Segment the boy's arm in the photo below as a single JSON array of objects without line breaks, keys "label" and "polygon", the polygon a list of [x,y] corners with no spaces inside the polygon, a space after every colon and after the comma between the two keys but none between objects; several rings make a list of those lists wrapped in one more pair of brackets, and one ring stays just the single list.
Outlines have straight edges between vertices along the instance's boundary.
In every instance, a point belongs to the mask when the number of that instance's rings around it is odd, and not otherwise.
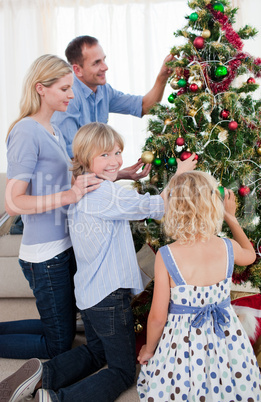
[{"label": "boy's arm", "polygon": [[252,245],[243,230],[239,224],[235,215],[236,209],[235,195],[232,190],[227,190],[226,188],[225,193],[224,202],[225,212],[224,219],[228,225],[232,233],[234,241],[232,241],[233,245],[234,254],[235,260],[235,264],[241,266],[248,265],[254,262],[256,258],[256,254]]}]

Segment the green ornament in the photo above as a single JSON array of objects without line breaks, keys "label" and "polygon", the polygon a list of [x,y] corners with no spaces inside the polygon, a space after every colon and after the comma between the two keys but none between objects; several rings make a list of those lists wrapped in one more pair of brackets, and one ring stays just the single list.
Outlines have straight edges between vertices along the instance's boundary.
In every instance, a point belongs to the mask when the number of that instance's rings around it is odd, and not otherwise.
[{"label": "green ornament", "polygon": [[180,79],[177,84],[178,84],[179,87],[185,87],[187,85],[187,81],[184,79]]},{"label": "green ornament", "polygon": [[168,100],[170,103],[174,103],[175,99],[177,96],[175,93],[173,93],[169,95]]},{"label": "green ornament", "polygon": [[222,186],[218,186],[218,189],[220,193],[222,199],[224,199],[225,193],[224,187]]},{"label": "green ornament", "polygon": [[192,22],[197,21],[198,17],[198,14],[195,12],[191,14],[190,15],[189,17],[190,21],[194,21]]},{"label": "green ornament", "polygon": [[223,77],[227,75],[228,73],[228,71],[226,67],[222,65],[220,65],[220,67],[219,65],[215,71],[215,76],[218,77]]},{"label": "green ornament", "polygon": [[213,5],[213,9],[216,11],[219,11],[223,13],[224,11],[224,5],[222,3],[218,2]]},{"label": "green ornament", "polygon": [[175,157],[170,157],[168,160],[168,164],[169,166],[173,166],[177,165],[177,162]]},{"label": "green ornament", "polygon": [[160,166],[162,164],[162,160],[159,158],[155,158],[153,164],[154,162],[155,166]]}]

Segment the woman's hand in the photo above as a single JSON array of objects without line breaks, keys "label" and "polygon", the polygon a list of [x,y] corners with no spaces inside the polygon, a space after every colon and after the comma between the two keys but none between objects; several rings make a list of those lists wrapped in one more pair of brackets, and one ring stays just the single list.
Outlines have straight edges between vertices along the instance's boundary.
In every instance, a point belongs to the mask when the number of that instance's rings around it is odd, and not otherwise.
[{"label": "woman's hand", "polygon": [[71,203],[70,201],[69,204],[78,202],[86,193],[96,190],[100,185],[100,183],[104,181],[103,180],[96,177],[97,176],[93,173],[89,174],[79,175],[73,182],[72,188],[69,191],[71,199]]}]

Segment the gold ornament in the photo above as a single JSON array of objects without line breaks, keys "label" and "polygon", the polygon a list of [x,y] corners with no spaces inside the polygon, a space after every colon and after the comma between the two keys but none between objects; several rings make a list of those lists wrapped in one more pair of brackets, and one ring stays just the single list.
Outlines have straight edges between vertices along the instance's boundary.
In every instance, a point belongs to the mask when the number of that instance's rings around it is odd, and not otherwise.
[{"label": "gold ornament", "polygon": [[143,326],[144,325],[140,324],[139,320],[136,320],[134,325],[134,329],[136,333],[141,333],[143,330]]},{"label": "gold ornament", "polygon": [[158,224],[163,224],[164,222],[164,218],[166,217],[162,216],[164,217],[160,220],[156,220],[154,221]]},{"label": "gold ornament", "polygon": [[168,118],[164,121],[164,125],[171,125],[172,124],[172,120]]},{"label": "gold ornament", "polygon": [[152,184],[156,184],[157,183],[159,179],[158,174],[156,174],[151,178],[150,183]]},{"label": "gold ornament", "polygon": [[153,152],[149,151],[144,151],[141,156],[141,161],[146,164],[147,163],[152,163],[154,159],[154,155]]},{"label": "gold ornament", "polygon": [[192,117],[194,117],[196,115],[197,111],[195,109],[191,109],[188,111],[188,115]]},{"label": "gold ornament", "polygon": [[204,29],[201,34],[201,35],[204,39],[208,39],[211,35],[211,33],[208,29]]},{"label": "gold ornament", "polygon": [[178,78],[181,78],[182,77],[184,73],[184,69],[181,67],[176,67],[175,69],[175,73]]},{"label": "gold ornament", "polygon": [[198,79],[199,80],[196,80],[192,83],[195,83],[198,87],[198,89],[201,89],[203,85],[202,81]]},{"label": "gold ornament", "polygon": [[180,80],[176,77],[174,77],[170,82],[170,84],[171,88],[175,90],[179,89],[178,81]]},{"label": "gold ornament", "polygon": [[261,157],[261,148],[260,146],[257,150],[258,155],[260,155]]}]

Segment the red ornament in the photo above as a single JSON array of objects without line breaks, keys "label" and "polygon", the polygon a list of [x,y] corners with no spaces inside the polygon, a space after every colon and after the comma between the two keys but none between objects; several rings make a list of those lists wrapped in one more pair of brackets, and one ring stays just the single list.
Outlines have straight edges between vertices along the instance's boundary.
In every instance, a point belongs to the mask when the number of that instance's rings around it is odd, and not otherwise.
[{"label": "red ornament", "polygon": [[180,160],[183,161],[189,158],[192,154],[191,152],[185,151],[180,155]]},{"label": "red ornament", "polygon": [[247,196],[250,192],[250,190],[248,186],[243,185],[242,184],[238,190],[238,194],[243,197]]},{"label": "red ornament", "polygon": [[197,154],[195,154],[194,160],[198,160],[198,158],[199,158]]},{"label": "red ornament", "polygon": [[198,88],[198,85],[194,83],[192,83],[189,87],[190,91],[195,92],[197,92]]},{"label": "red ornament", "polygon": [[185,93],[186,93],[186,89],[184,88],[179,88],[181,89],[177,92],[177,96],[179,96]]},{"label": "red ornament", "polygon": [[205,44],[205,41],[203,37],[199,36],[198,37],[197,36],[193,42],[193,46],[194,45],[196,49],[203,49]]},{"label": "red ornament", "polygon": [[225,109],[221,111],[220,116],[221,117],[224,119],[227,119],[228,118],[230,114],[229,110]]},{"label": "red ornament", "polygon": [[252,77],[250,77],[247,81],[248,84],[254,84],[256,82],[254,78]]},{"label": "red ornament", "polygon": [[183,146],[185,143],[185,139],[182,137],[178,137],[175,142],[175,144],[179,146]]},{"label": "red ornament", "polygon": [[228,125],[229,130],[234,131],[238,128],[238,123],[235,121],[231,121]]}]

